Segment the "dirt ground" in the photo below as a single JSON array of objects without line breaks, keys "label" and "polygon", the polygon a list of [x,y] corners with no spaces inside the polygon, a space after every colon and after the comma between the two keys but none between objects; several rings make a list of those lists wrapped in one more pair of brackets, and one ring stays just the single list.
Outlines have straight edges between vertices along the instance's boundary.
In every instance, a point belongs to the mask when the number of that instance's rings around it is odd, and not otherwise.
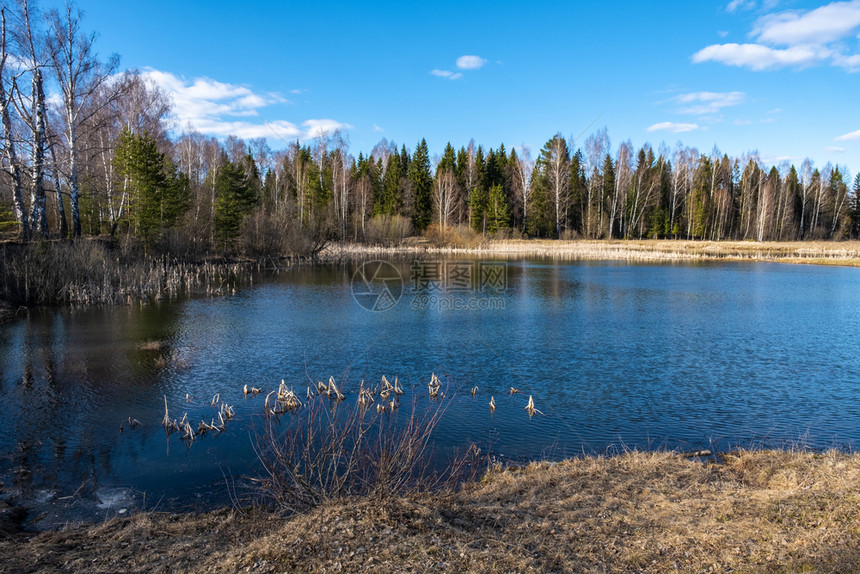
[{"label": "dirt ground", "polygon": [[177,515],[148,513],[115,519],[101,524],[70,526],[57,532],[8,534],[0,540],[0,572],[267,572],[860,572],[860,454],[759,451],[723,455],[720,465],[669,453],[629,453],[613,457],[591,457],[492,472],[460,492],[415,495],[384,501],[365,499],[338,501],[289,518],[258,510],[226,509],[209,513]]}]

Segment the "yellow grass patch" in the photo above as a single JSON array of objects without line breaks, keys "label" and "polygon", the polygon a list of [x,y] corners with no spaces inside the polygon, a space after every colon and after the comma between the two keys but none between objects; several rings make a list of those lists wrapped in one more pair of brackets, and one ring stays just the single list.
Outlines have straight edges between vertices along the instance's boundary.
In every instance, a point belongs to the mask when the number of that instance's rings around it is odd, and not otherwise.
[{"label": "yellow grass patch", "polygon": [[523,468],[493,471],[460,492],[399,497],[391,500],[353,499],[338,501],[284,519],[260,512],[240,513],[224,511],[199,515],[142,514],[97,525],[0,541],[7,571],[144,572],[355,572],[447,571],[460,572],[860,572],[860,456],[831,452],[821,454],[777,451],[743,451],[723,456],[723,464],[706,464],[672,453],[628,453],[613,457],[589,457],[556,463],[533,463]]}]

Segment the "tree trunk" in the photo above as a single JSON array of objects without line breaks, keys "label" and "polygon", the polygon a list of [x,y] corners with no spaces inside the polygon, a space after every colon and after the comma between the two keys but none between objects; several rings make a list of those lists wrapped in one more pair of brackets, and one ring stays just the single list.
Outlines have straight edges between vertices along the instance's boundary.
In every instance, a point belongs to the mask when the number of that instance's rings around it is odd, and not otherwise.
[{"label": "tree trunk", "polygon": [[32,87],[33,109],[33,144],[31,174],[31,219],[36,227],[36,231],[46,238],[48,234],[44,181],[44,147],[46,130],[45,119],[45,105],[41,71],[37,69],[33,74]]},{"label": "tree trunk", "polygon": [[6,45],[6,21],[5,10],[0,10],[0,20],[2,20],[2,27],[0,31],[0,116],[2,116],[4,158],[6,162],[5,168],[12,180],[13,213],[19,225],[19,237],[27,239],[30,233],[28,215],[24,206],[20,167],[17,156],[13,134],[11,116],[8,108],[11,103],[12,93],[7,96],[5,89],[5,83],[3,79],[5,64],[7,58]]},{"label": "tree trunk", "polygon": [[60,237],[63,238],[67,237],[68,233],[68,226],[66,218],[60,183],[59,167],[56,159],[56,155],[53,145],[50,148],[53,171],[54,182],[57,198],[58,216],[60,227]]}]

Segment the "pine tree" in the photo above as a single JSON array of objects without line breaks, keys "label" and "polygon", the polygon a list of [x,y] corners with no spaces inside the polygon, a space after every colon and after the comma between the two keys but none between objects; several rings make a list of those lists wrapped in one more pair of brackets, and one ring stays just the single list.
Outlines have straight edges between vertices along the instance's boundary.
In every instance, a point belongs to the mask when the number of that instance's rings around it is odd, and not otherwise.
[{"label": "pine tree", "polygon": [[378,206],[374,205],[374,216],[379,214],[392,216],[398,214],[400,209],[400,190],[402,173],[400,156],[395,153],[390,157],[383,176],[382,189],[382,193]]},{"label": "pine tree", "polygon": [[700,161],[699,166],[695,173],[690,210],[691,238],[698,239],[706,237],[708,231],[707,227],[710,208],[708,194],[713,168],[710,160],[707,156],[703,155]]},{"label": "pine tree", "polygon": [[158,151],[155,140],[146,133],[137,134],[125,128],[120,136],[120,141],[114,156],[114,165],[129,199],[131,222],[136,233],[145,239],[151,239],[160,229],[174,226],[189,207],[188,181],[186,176],[178,171],[173,162]]},{"label": "pine tree", "polygon": [[[607,153],[604,158],[602,173],[603,173],[603,183],[602,196],[605,202],[611,204],[612,199],[616,192],[615,187],[616,183],[615,168],[614,163],[609,153]],[[607,231],[607,237],[612,238],[612,233],[614,226],[614,222],[610,221]],[[618,237],[621,232],[621,224],[614,229]],[[613,216],[610,212],[608,220]]]},{"label": "pine tree", "polygon": [[579,149],[572,155],[569,169],[570,173],[570,193],[569,228],[583,234],[583,222],[586,211],[585,202],[587,198],[587,182],[585,172],[583,154],[582,149]]},{"label": "pine tree", "polygon": [[231,162],[222,152],[221,167],[215,179],[215,192],[214,237],[219,246],[226,250],[232,249],[240,232],[242,223],[245,217],[258,202],[258,194],[253,184],[253,173],[250,178],[243,164]]},{"label": "pine tree", "polygon": [[409,168],[409,179],[412,186],[414,207],[412,217],[414,228],[423,231],[432,222],[432,210],[431,197],[433,181],[430,166],[429,155],[426,140],[422,139],[412,157]]},{"label": "pine tree", "polygon": [[492,186],[489,193],[487,209],[487,232],[494,233],[502,229],[506,229],[510,227],[510,217],[511,211],[506,194],[502,185],[497,183]]},{"label": "pine tree", "polygon": [[482,145],[477,147],[473,164],[473,169],[476,176],[476,183],[474,188],[470,191],[469,198],[469,209],[471,216],[472,229],[483,234],[486,230],[486,210],[488,202],[488,197],[486,163],[483,152]]}]

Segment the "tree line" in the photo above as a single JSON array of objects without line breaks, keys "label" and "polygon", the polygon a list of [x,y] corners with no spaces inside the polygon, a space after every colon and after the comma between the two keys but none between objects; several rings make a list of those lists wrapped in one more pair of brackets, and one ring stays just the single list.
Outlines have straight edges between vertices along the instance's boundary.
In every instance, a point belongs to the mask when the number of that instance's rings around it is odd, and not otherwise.
[{"label": "tree line", "polygon": [[[829,163],[819,168],[807,159],[799,167],[786,163],[768,167],[755,153],[733,158],[715,148],[707,154],[683,145],[635,148],[628,139],[613,149],[605,127],[578,144],[556,133],[533,157],[527,146],[487,148],[471,142],[456,149],[451,143],[434,156],[423,139],[411,150],[383,139],[368,153],[351,154],[345,134],[335,132],[273,151],[264,138],[245,140],[232,136],[221,140],[189,130],[172,137],[170,99],[136,70],[117,73],[117,57],[100,60],[94,49],[94,36],[81,30],[81,13],[72,5],[42,14],[25,0],[0,10],[0,110],[3,175],[0,185],[0,227],[10,227],[23,239],[101,235],[128,237],[190,254],[243,251],[260,256],[332,240],[395,241],[410,234],[466,228],[486,236],[568,238],[651,238],[764,240],[842,239],[860,237],[860,173],[852,181],[846,168]],[[46,87],[60,97],[46,99]]]}]

